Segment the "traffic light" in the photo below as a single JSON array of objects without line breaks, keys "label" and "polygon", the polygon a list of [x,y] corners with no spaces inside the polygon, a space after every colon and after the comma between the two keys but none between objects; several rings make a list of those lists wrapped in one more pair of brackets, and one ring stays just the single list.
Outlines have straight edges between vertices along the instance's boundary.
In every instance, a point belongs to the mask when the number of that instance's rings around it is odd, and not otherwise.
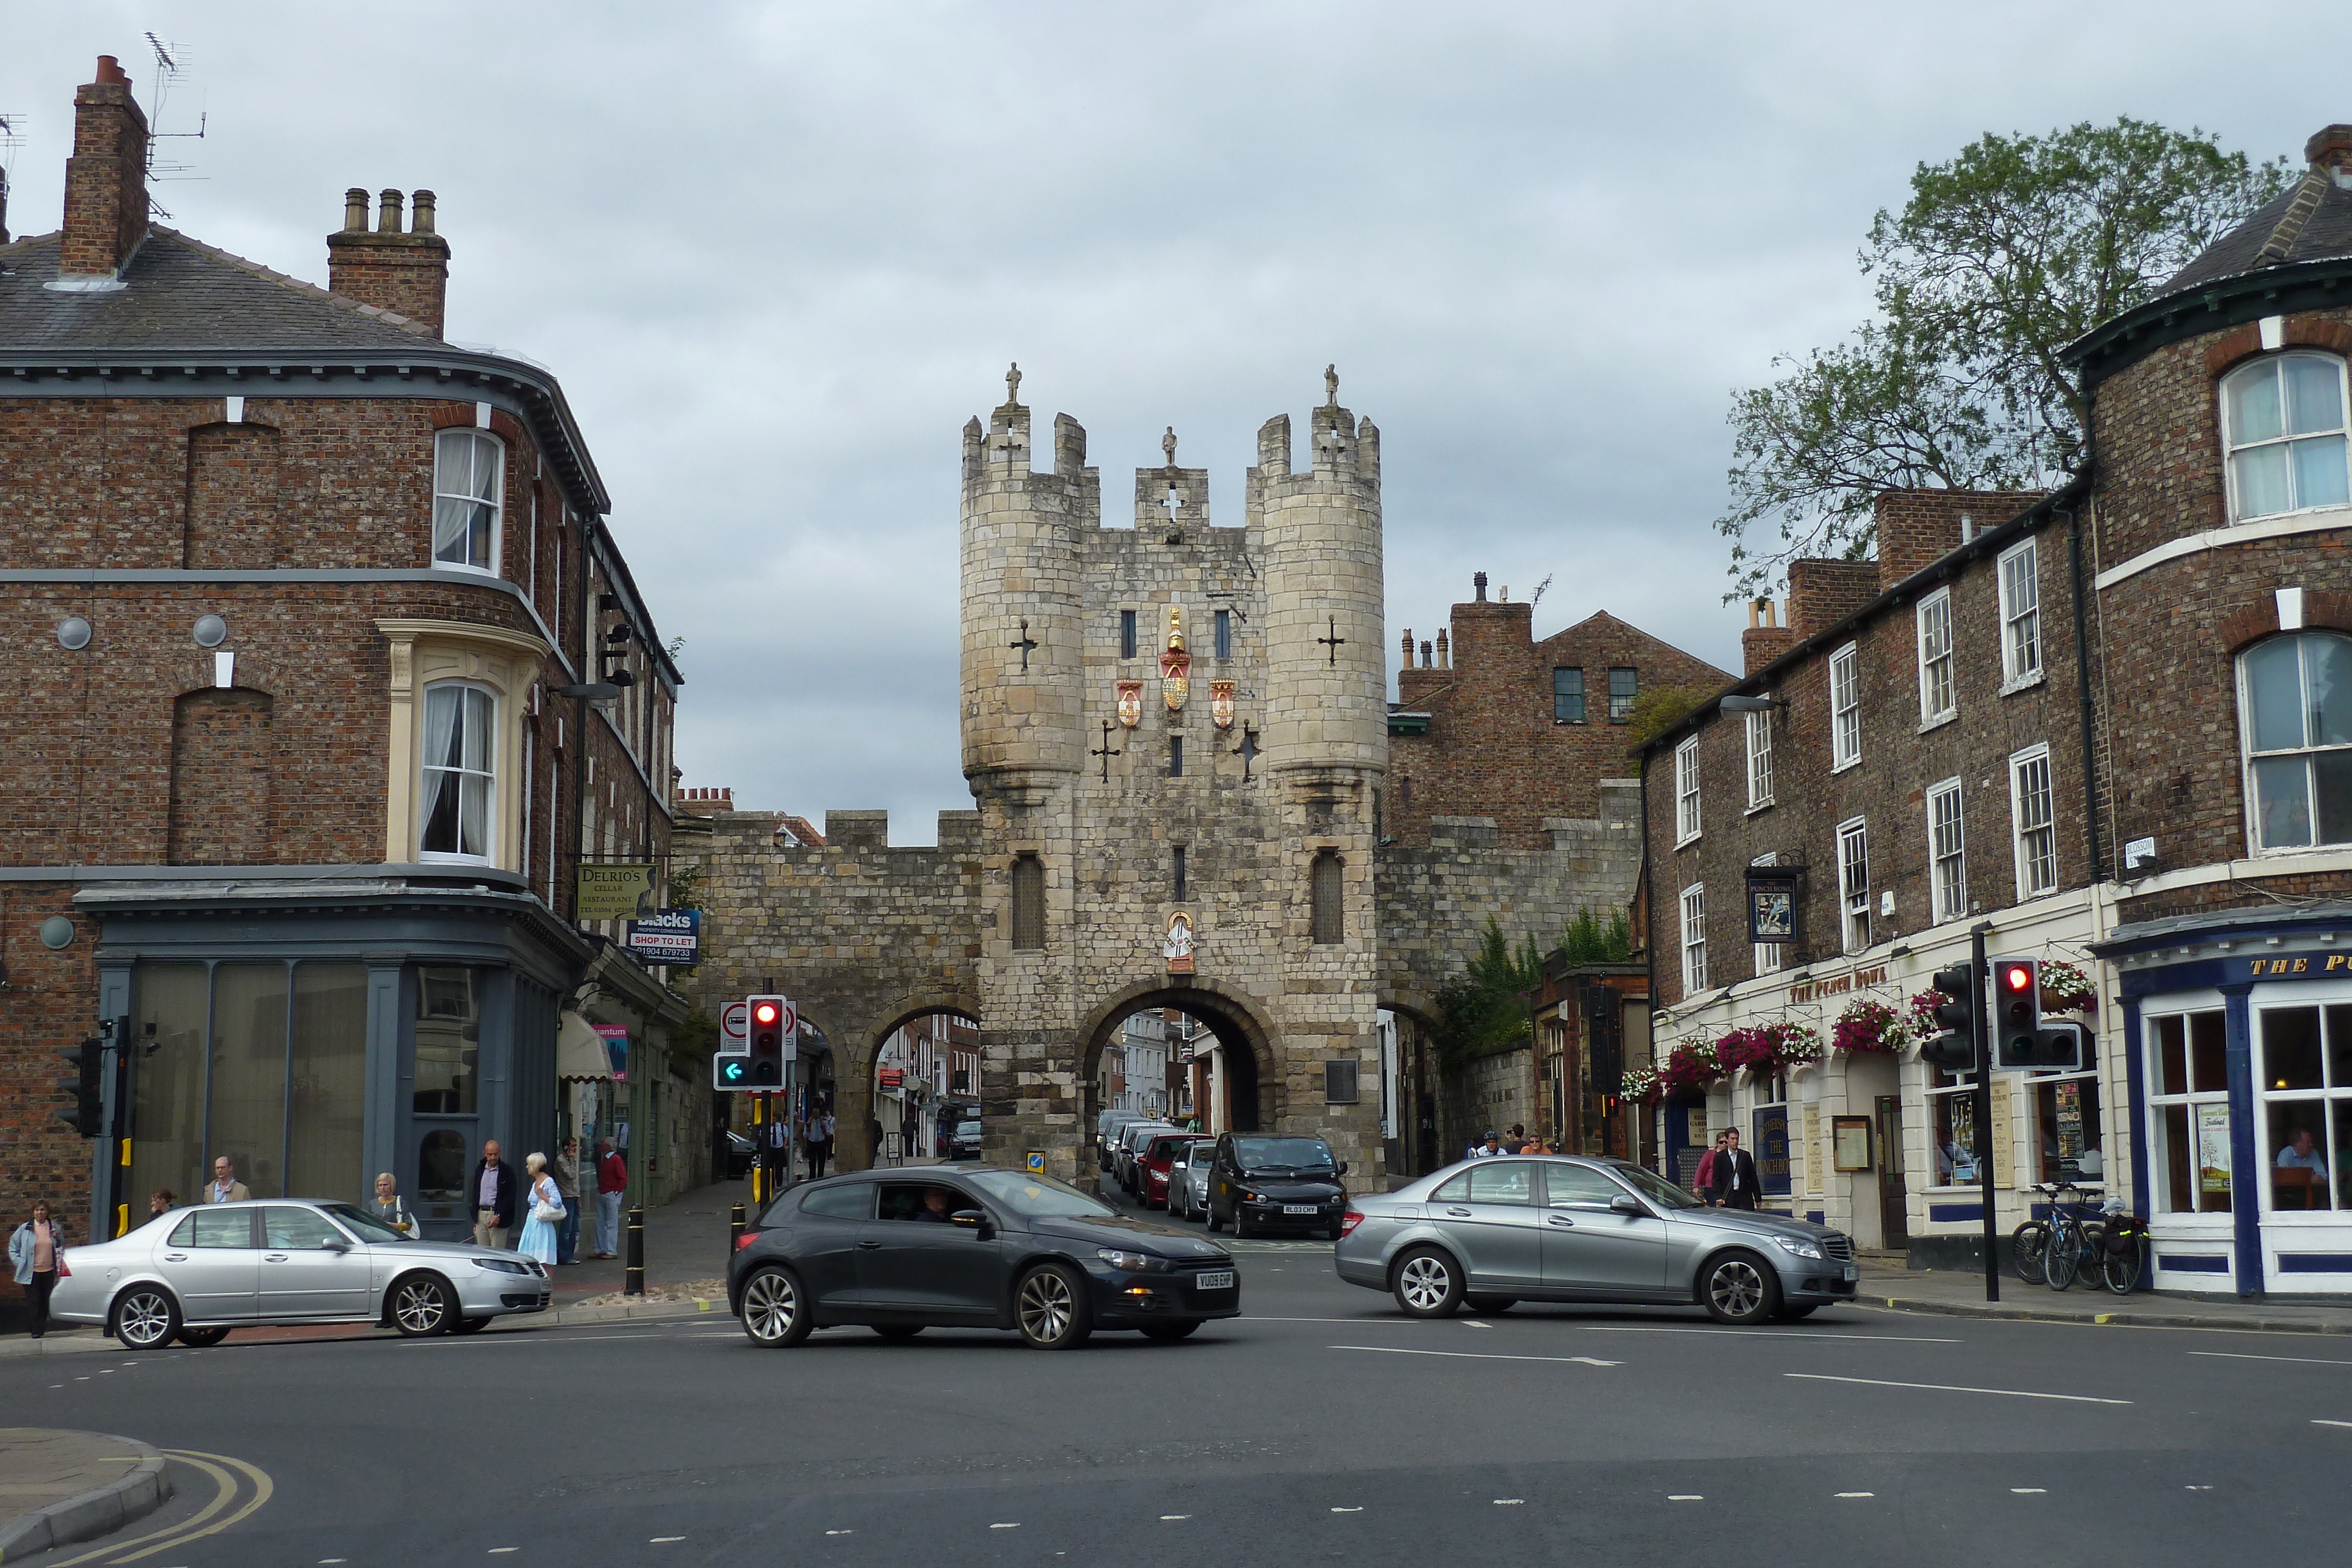
[{"label": "traffic light", "polygon": [[1992,962],[1995,1003],[1993,1014],[1995,1066],[2006,1070],[2039,1066],[2040,993],[2038,959],[2004,957]]},{"label": "traffic light", "polygon": [[747,998],[747,1079],[741,1086],[753,1091],[781,1091],[787,1086],[787,1050],[795,1020],[790,1002],[785,997],[771,995]]},{"label": "traffic light", "polygon": [[750,1058],[744,1053],[721,1053],[713,1056],[713,1088],[719,1092],[739,1092],[750,1088]]},{"label": "traffic light", "polygon": [[1931,980],[1932,988],[1947,998],[1935,1008],[1935,1017],[1944,1031],[1922,1042],[1921,1058],[1955,1074],[1975,1070],[1974,1025],[1978,998],[1976,972],[1972,963],[1964,963],[1936,972]]},{"label": "traffic light", "polygon": [[55,1114],[85,1139],[97,1138],[105,1131],[102,1090],[104,1065],[104,1046],[100,1037],[92,1036],[75,1046],[62,1049],[58,1053],[76,1067],[76,1075],[58,1082],[58,1095],[75,1099],[74,1108],[56,1110]]}]

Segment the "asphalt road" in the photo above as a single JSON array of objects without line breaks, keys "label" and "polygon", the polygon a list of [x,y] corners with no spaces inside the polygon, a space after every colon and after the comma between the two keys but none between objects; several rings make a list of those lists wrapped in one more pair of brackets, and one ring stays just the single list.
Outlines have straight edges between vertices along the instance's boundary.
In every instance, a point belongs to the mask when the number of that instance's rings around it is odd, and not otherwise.
[{"label": "asphalt road", "polygon": [[1519,1307],[1505,1316],[1418,1323],[1330,1273],[1328,1245],[1240,1243],[1245,1316],[1174,1345],[1105,1334],[1074,1354],[1035,1354],[1006,1335],[935,1331],[899,1345],[861,1330],[823,1331],[793,1351],[756,1350],[722,1317],[433,1339],[269,1343],[0,1362],[8,1424],[118,1432],[193,1456],[173,1504],[109,1542],[33,1560],[169,1567],[495,1563],[635,1565],[1142,1563],[1439,1564],[1758,1563],[2194,1564],[2341,1560],[2343,1479],[2352,1466],[2352,1348],[2332,1339],[1984,1322],[1835,1308],[1782,1330],[1724,1331],[1694,1312]]}]

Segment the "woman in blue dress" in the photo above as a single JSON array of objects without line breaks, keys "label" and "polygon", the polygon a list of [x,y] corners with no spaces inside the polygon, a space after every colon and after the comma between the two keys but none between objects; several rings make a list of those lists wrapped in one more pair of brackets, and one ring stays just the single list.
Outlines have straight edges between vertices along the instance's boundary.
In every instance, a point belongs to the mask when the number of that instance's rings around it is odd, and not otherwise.
[{"label": "woman in blue dress", "polygon": [[534,1152],[526,1157],[525,1166],[530,1179],[527,1218],[515,1249],[540,1261],[542,1265],[552,1267],[557,1260],[559,1228],[564,1212],[562,1197],[552,1177],[546,1172],[546,1155]]}]

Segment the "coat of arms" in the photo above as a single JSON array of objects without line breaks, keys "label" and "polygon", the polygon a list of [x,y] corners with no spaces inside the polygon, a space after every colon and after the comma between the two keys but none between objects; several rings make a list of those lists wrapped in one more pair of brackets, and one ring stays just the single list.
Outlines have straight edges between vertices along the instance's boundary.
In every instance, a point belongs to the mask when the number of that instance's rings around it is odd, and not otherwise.
[{"label": "coat of arms", "polygon": [[1179,712],[1184,707],[1189,693],[1190,656],[1184,646],[1181,608],[1171,606],[1170,612],[1170,628],[1166,648],[1160,655],[1162,676],[1162,695],[1169,711]]},{"label": "coat of arms", "polygon": [[1235,683],[1230,680],[1213,680],[1210,684],[1212,697],[1212,716],[1215,727],[1221,730],[1230,729],[1234,720],[1234,695]]},{"label": "coat of arms", "polygon": [[1191,974],[1194,972],[1192,926],[1188,915],[1180,909],[1170,916],[1163,950],[1167,971],[1171,974]]},{"label": "coat of arms", "polygon": [[1121,680],[1117,683],[1118,694],[1117,712],[1120,724],[1131,730],[1139,723],[1141,708],[1142,682],[1139,680]]}]

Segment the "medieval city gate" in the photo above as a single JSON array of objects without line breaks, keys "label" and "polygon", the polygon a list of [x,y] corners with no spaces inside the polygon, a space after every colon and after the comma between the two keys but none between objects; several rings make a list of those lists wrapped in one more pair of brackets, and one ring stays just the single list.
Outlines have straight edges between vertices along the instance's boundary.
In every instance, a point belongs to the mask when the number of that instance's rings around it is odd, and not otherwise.
[{"label": "medieval city gate", "polygon": [[1212,525],[1205,470],[1179,467],[1172,431],[1160,465],[1136,471],[1131,525],[1107,527],[1080,424],[1055,417],[1049,469],[1037,470],[1015,371],[1004,403],[964,430],[961,496],[962,765],[978,810],[940,813],[938,846],[889,848],[883,812],[829,812],[824,845],[778,841],[773,813],[719,814],[702,861],[708,955],[697,976],[707,1011],[772,979],[834,1043],[841,1164],[866,1165],[873,1053],[898,1025],[930,1010],[962,1013],[981,1026],[985,1159],[1007,1166],[1040,1150],[1054,1176],[1087,1177],[1098,1054],[1126,1016],[1142,1008],[1177,1007],[1209,1025],[1229,1070],[1234,1124],[1322,1136],[1364,1177],[1384,1169],[1377,1015],[1384,1006],[1420,1020],[1490,914],[1511,928],[1552,930],[1579,906],[1623,901],[1639,858],[1639,811],[1630,786],[1603,789],[1601,820],[1552,821],[1549,851],[1501,848],[1486,819],[1444,819],[1425,849],[1381,849],[1377,840],[1387,754],[1379,432],[1338,404],[1335,375],[1310,419],[1307,460],[1296,471],[1287,415],[1262,427],[1239,528]]}]

